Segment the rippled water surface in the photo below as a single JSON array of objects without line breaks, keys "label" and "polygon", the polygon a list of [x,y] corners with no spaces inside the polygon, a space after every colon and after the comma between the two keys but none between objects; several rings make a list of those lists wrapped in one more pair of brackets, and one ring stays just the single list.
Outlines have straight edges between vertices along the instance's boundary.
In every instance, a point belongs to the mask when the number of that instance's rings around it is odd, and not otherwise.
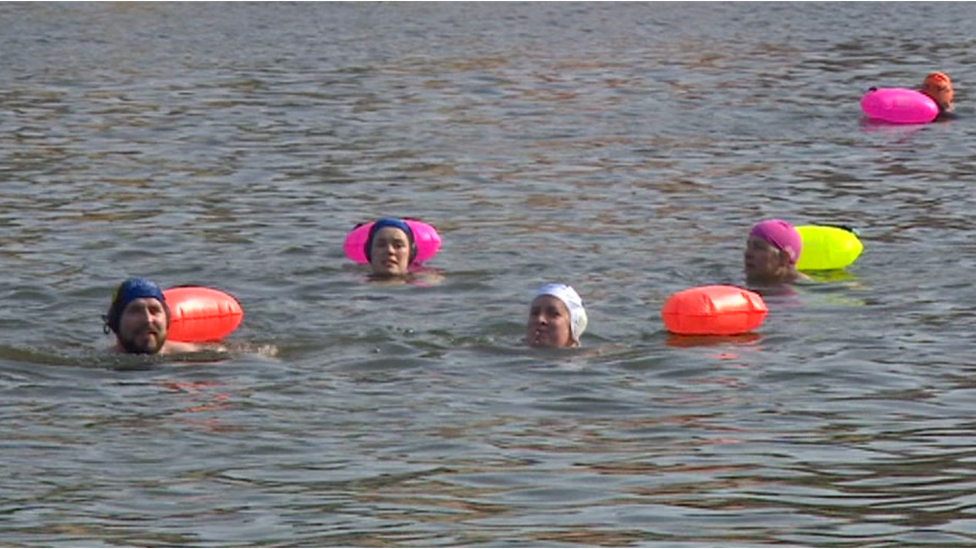
[{"label": "rippled water surface", "polygon": [[[0,298],[0,419],[5,427],[0,495],[3,545],[390,546],[726,546],[730,545],[941,546],[976,544],[976,450],[972,447],[976,398],[972,352],[975,179],[971,68],[976,60],[971,3],[652,3],[239,3],[12,3],[0,5]],[[857,226],[866,250],[854,266],[787,295],[766,296],[770,314],[756,334],[733,338],[687,339],[667,334],[658,313],[667,296],[693,285],[741,282],[741,249],[748,226],[763,217]],[[160,361],[108,356],[100,321],[113,287],[127,276],[148,276],[163,285],[196,284],[222,288],[241,299],[247,318],[230,339],[242,347],[279,349]],[[437,225],[445,245],[429,264],[445,278],[435,285],[378,285],[342,255],[342,239],[354,224],[383,215],[415,216]],[[923,126],[876,126],[861,122],[858,99],[869,86],[913,87],[931,70],[948,71],[957,86],[957,119]],[[520,342],[531,291],[550,279],[570,282],[583,294],[591,320],[580,350],[561,353],[526,349]]]}]

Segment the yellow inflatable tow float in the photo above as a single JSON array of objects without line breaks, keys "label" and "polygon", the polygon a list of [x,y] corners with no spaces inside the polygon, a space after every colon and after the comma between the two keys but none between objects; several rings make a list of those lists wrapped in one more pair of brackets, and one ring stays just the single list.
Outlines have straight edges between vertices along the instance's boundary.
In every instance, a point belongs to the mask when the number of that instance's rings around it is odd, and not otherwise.
[{"label": "yellow inflatable tow float", "polygon": [[839,270],[851,265],[861,254],[863,247],[855,230],[847,227],[824,225],[807,225],[795,227],[801,237],[802,249],[795,269],[801,271]]}]

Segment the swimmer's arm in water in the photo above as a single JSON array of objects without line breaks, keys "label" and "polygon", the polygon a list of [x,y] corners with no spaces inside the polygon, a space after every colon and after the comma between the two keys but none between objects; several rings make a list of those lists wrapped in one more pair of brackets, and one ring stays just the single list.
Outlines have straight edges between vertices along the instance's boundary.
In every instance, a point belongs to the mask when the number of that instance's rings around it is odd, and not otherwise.
[{"label": "swimmer's arm in water", "polygon": [[[274,344],[263,344],[259,345],[237,342],[201,343],[179,342],[167,342],[157,354],[162,355],[170,355],[204,353],[243,354],[251,354],[272,357],[278,356],[279,350]],[[106,352],[117,354],[129,354],[119,344],[106,348]]]},{"label": "swimmer's arm in water", "polygon": [[159,354],[176,354],[193,353],[206,351],[227,352],[222,344],[206,344],[183,342],[167,342],[161,350]]},{"label": "swimmer's arm in water", "polygon": [[813,278],[803,272],[797,271],[796,274],[797,275],[794,282],[803,283],[811,283],[815,282]]},{"label": "swimmer's arm in water", "polygon": [[[157,354],[161,355],[182,354],[204,352],[208,351],[215,352],[227,352],[229,351],[225,345],[220,343],[205,343],[173,342],[167,341]],[[130,354],[118,343],[105,350],[108,352],[118,354]]]}]

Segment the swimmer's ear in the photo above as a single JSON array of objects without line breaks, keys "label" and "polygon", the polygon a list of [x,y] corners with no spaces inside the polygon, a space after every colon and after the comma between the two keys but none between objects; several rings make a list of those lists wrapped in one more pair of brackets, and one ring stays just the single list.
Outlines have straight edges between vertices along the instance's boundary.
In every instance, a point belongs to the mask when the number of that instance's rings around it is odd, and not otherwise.
[{"label": "swimmer's ear", "polygon": [[777,249],[779,261],[781,267],[790,267],[791,265],[790,256],[786,251]]}]

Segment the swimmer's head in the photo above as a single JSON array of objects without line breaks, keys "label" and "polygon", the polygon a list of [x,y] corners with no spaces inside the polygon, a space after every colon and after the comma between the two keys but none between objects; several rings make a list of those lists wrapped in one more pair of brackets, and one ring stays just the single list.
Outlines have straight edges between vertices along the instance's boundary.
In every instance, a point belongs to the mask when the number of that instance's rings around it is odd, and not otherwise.
[{"label": "swimmer's head", "polygon": [[772,219],[758,223],[750,230],[743,256],[744,271],[747,283],[764,285],[791,282],[798,276],[795,267],[801,251],[801,239],[795,228],[783,220]]},{"label": "swimmer's head", "polygon": [[417,248],[412,230],[404,220],[395,218],[381,218],[375,222],[370,229],[367,240],[364,245],[364,253],[371,267],[374,276],[385,277],[402,277],[407,275],[410,267],[417,255]]},{"label": "swimmer's head", "polygon": [[799,233],[792,225],[785,221],[780,219],[771,219],[760,222],[753,226],[749,233],[749,237],[757,237],[765,241],[780,251],[788,258],[791,265],[795,265],[800,256],[802,246],[802,242]]},{"label": "swimmer's head", "polygon": [[529,344],[535,346],[567,347],[579,345],[581,337],[587,327],[588,319],[581,297],[571,286],[558,283],[543,284],[537,291],[531,305],[527,329]]},{"label": "swimmer's head", "polygon": [[921,87],[920,91],[933,99],[939,106],[941,110],[947,112],[953,110],[953,101],[954,97],[952,85],[950,78],[945,74],[941,72],[934,72],[926,76]]},{"label": "swimmer's head", "polygon": [[119,333],[120,318],[128,305],[134,300],[142,298],[152,298],[158,300],[165,310],[168,324],[171,316],[162,291],[157,285],[148,279],[140,278],[129,278],[119,285],[114,292],[108,312],[103,317],[105,324],[106,333],[110,330],[115,333]]}]

